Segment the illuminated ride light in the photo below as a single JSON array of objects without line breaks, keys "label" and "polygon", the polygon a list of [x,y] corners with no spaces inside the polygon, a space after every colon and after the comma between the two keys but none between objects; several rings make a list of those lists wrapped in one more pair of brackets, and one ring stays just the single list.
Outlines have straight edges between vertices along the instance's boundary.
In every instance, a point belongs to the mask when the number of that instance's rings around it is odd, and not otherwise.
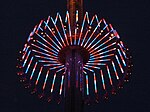
[{"label": "illuminated ride light", "polygon": [[[83,88],[84,99],[86,102],[86,98],[91,98],[95,97],[96,101],[103,99],[107,99],[112,94],[116,94],[116,91],[120,88],[122,88],[123,83],[129,81],[129,77],[131,73],[131,69],[132,65],[129,50],[122,41],[116,30],[102,18],[103,19],[99,19],[97,14],[90,18],[87,11],[84,16],[81,24],[78,23],[79,15],[78,11],[76,11],[76,21],[74,30],[72,30],[70,20],[70,16],[68,10],[64,20],[58,12],[55,18],[49,16],[47,20],[42,20],[39,24],[35,26],[33,30],[30,34],[19,56],[17,65],[18,71],[17,73],[20,79],[20,81],[24,83],[25,87],[29,89],[32,94],[34,93],[40,95],[40,98],[47,99],[48,102],[56,96],[63,98],[65,91],[65,82],[66,78],[70,79],[71,75],[69,71],[66,73],[67,69],[66,65],[61,61],[66,57],[60,57],[60,52],[65,49],[71,46],[75,46],[79,48],[84,49],[90,55],[86,63],[84,63],[82,71],[83,75],[83,79],[80,79],[80,81],[84,81],[82,85],[78,85],[78,77],[82,78],[81,74],[76,74],[76,87],[80,87],[81,91]],[[70,82],[68,82],[68,87],[70,87]],[[65,77],[67,73],[68,73],[68,77]]]}]

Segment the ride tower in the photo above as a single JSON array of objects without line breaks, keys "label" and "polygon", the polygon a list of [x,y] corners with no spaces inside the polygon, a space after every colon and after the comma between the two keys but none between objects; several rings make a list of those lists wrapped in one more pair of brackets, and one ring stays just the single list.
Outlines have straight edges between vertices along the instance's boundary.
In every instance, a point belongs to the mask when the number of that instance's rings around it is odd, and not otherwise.
[{"label": "ride tower", "polygon": [[[89,57],[89,53],[83,48],[75,45],[71,46],[69,46],[60,52],[64,55],[60,55],[60,59],[64,59],[62,58],[65,57],[64,61],[66,66],[65,85],[65,110],[63,111],[68,112],[82,112],[83,110],[84,103],[83,99],[84,95],[83,93],[84,89],[84,84],[83,67],[83,63],[84,65],[87,61]],[[75,39],[78,40],[77,38],[79,34],[80,33],[77,33],[75,34],[76,27],[80,24],[82,23],[83,11],[83,0],[67,0],[67,8],[69,12],[70,16],[70,22],[72,35],[71,37],[75,42]],[[80,28],[79,26],[78,28]]]},{"label": "ride tower", "polygon": [[99,18],[96,14],[90,17],[88,13],[83,14],[83,0],[67,0],[67,6],[68,10],[66,13],[65,18],[62,18],[61,14],[57,13],[55,17],[50,16],[46,19],[41,20],[34,28],[29,35],[25,44],[23,48],[19,53],[17,65],[17,75],[19,76],[19,80],[23,83],[25,88],[28,88],[30,93],[37,95],[41,99],[48,102],[57,102],[59,105],[63,99],[64,103],[64,112],[83,112],[84,105],[88,105],[93,103],[99,103],[102,99],[107,100],[111,95],[115,95],[119,89],[123,88],[123,84],[128,81],[132,71],[132,57],[130,54],[129,49],[124,43],[120,37],[118,33],[111,24],[107,23],[104,18]]}]

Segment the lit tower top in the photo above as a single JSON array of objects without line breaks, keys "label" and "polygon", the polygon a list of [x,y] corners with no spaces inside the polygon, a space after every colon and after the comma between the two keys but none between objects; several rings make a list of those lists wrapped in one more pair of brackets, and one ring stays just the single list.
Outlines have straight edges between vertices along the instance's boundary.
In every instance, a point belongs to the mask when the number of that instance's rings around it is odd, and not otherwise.
[{"label": "lit tower top", "polygon": [[[67,0],[67,8],[69,12],[70,16],[71,24],[72,31],[75,27],[75,24],[77,20],[79,24],[81,24],[83,15],[83,0]],[[80,18],[75,18],[78,17]]]}]

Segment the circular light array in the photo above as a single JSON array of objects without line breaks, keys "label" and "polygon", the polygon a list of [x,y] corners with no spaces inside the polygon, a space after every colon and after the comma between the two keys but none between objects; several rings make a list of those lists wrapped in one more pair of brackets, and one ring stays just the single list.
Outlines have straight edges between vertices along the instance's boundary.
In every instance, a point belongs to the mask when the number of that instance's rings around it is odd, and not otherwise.
[{"label": "circular light array", "polygon": [[25,88],[30,88],[32,94],[38,94],[39,98],[45,99],[49,102],[53,99],[59,102],[64,96],[65,89],[64,85],[66,72],[66,68],[64,62],[65,57],[63,58],[64,55],[59,56],[65,51],[63,50],[71,46],[77,46],[83,49],[90,56],[83,56],[86,60],[83,66],[84,82],[84,88],[82,92],[84,95],[83,99],[87,104],[92,99],[97,102],[102,98],[107,99],[110,94],[115,94],[118,89],[123,87],[123,83],[128,81],[129,77],[131,73],[131,57],[128,49],[121,40],[117,32],[112,26],[111,24],[106,23],[105,19],[98,19],[97,15],[94,15],[91,19],[86,11],[81,25],[78,21],[78,11],[76,11],[76,22],[73,31],[70,24],[69,14],[67,11],[65,19],[62,19],[59,13],[57,13],[56,18],[49,16],[47,20],[42,20],[39,24],[35,26],[33,30],[30,34],[26,42],[22,51],[20,51],[20,56],[19,56],[17,65],[18,71],[18,76],[20,77],[20,81],[25,85]]}]

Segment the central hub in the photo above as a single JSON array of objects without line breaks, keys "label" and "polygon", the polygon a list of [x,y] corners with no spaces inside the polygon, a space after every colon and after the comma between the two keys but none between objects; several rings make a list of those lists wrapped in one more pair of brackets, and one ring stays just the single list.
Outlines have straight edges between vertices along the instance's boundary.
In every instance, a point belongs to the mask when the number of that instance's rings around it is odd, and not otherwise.
[{"label": "central hub", "polygon": [[59,52],[58,57],[59,55],[59,59],[58,59],[60,63],[64,64],[65,65],[67,54],[68,51],[78,51],[83,58],[83,64],[86,64],[88,61],[90,56],[88,51],[84,48],[80,46],[69,46],[64,48]]}]

